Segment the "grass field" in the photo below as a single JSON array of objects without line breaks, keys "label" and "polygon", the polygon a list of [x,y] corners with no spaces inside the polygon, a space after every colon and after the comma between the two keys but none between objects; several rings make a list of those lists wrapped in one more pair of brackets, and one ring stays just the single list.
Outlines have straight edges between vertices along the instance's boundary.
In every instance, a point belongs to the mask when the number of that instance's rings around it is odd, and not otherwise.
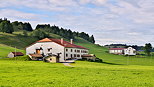
[{"label": "grass field", "polygon": [[15,52],[15,50],[21,52],[25,53],[25,51],[24,50],[16,49],[12,47],[5,45],[0,44],[0,58],[7,57],[8,53],[13,52]]},{"label": "grass field", "polygon": [[108,51],[108,49],[94,44],[92,44],[80,39],[79,38],[76,44],[89,48],[90,52],[91,53],[96,54],[96,56],[102,59],[104,59],[102,60],[106,63],[109,63],[115,65],[119,65],[117,64],[124,65],[141,65],[150,66],[154,66],[154,56],[148,56],[150,57],[146,56],[144,57],[132,56],[128,56],[118,55],[110,54],[106,51]]},{"label": "grass field", "polygon": [[106,87],[154,87],[154,83],[153,79],[154,75],[154,66],[146,66],[128,65],[130,66],[124,65],[114,65],[99,63],[81,61],[77,61],[75,64],[71,64],[76,67],[67,67],[59,63],[54,64],[46,63],[45,63],[41,61],[11,61],[1,60],[0,63],[0,87],[56,87]]},{"label": "grass field", "polygon": [[[134,57],[127,57],[120,55],[114,55],[107,53],[108,49],[88,42],[78,37],[75,43],[82,46],[89,48],[90,52],[91,53],[96,54],[96,56],[100,58],[104,61],[103,63],[99,63],[82,61],[78,61],[75,63],[71,65],[76,67],[67,67],[60,63],[54,63],[54,64],[42,62],[43,61],[22,61],[25,60],[26,56],[22,57],[15,58],[15,60],[5,59],[0,59],[0,87],[56,87],[109,87],[154,87],[154,58],[153,56],[149,57],[143,57],[145,58],[133,56]],[[14,34],[4,34],[0,33],[0,57],[6,57],[9,52],[15,50],[15,46],[20,48],[16,50],[25,53],[24,48],[31,43],[35,42],[38,39],[28,37],[28,38],[21,36],[15,34],[19,33],[21,32],[18,32]],[[55,37],[59,38],[59,35]]]}]

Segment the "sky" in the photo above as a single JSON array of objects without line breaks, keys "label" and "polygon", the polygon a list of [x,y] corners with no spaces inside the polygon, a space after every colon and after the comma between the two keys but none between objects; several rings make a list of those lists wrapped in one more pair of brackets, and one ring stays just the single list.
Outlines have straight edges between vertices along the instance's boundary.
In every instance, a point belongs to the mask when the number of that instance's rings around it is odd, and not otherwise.
[{"label": "sky", "polygon": [[118,43],[134,45],[143,45],[146,43],[151,43],[154,47],[154,0],[0,0],[0,18],[4,18],[5,17],[12,21],[18,21],[29,22],[31,23],[33,28],[35,28],[37,24],[45,24],[56,25],[67,29],[71,29],[73,31],[85,32],[91,35],[94,35],[97,44],[105,45],[106,44],[114,44]]}]

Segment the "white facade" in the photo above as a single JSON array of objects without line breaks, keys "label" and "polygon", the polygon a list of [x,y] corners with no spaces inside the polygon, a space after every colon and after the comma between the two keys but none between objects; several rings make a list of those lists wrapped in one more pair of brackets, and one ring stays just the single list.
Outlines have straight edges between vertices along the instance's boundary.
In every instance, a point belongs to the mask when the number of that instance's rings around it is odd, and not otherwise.
[{"label": "white facade", "polygon": [[81,56],[85,54],[88,54],[90,52],[86,49],[74,48],[65,48],[65,59],[73,58],[82,59],[82,57]]},{"label": "white facade", "polygon": [[136,55],[136,49],[135,49],[131,47],[126,48],[128,49],[124,49],[124,55]]},{"label": "white facade", "polygon": [[26,55],[31,54],[35,54],[38,52],[35,50],[40,49],[40,54],[48,55],[49,54],[53,54],[57,55],[57,53],[61,53],[60,56],[60,62],[64,62],[66,59],[73,58],[81,59],[81,55],[86,54],[88,54],[88,50],[87,49],[73,48],[67,48],[61,45],[54,42],[38,42],[26,48]]},{"label": "white facade", "polygon": [[109,53],[116,54],[123,54],[125,52],[122,50],[109,50]]},{"label": "white facade", "polygon": [[8,58],[12,58],[16,56],[11,52],[8,54]]}]

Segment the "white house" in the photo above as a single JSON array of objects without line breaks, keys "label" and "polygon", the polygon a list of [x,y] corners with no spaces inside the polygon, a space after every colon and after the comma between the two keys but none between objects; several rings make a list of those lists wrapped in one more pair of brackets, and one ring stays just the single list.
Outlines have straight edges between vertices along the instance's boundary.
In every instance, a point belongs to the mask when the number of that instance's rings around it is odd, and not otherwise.
[{"label": "white house", "polygon": [[123,53],[124,55],[124,49],[126,48],[110,48],[109,51],[109,53],[122,55]]},{"label": "white house", "polygon": [[136,49],[135,49],[131,47],[126,48],[128,49],[124,49],[124,55],[136,55]]},{"label": "white house", "polygon": [[64,41],[63,39],[54,39],[46,38],[41,40],[40,40],[31,45],[26,48],[26,55],[33,54],[41,54],[45,56],[47,56],[51,54],[53,54],[59,56],[59,60],[60,62],[64,62],[67,59],[71,59],[75,58],[78,59],[82,59],[82,55],[87,54],[89,53],[88,49],[84,47],[77,45],[73,44],[73,40],[71,40],[71,42]]},{"label": "white house", "polygon": [[129,47],[127,48],[111,48],[109,49],[109,53],[123,55],[136,55],[136,49],[132,48],[133,47]]}]

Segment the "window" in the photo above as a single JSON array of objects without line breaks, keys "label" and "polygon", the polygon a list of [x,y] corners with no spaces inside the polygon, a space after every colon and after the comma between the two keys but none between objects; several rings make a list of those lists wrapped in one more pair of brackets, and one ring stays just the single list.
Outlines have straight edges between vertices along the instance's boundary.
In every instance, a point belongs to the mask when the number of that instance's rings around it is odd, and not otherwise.
[{"label": "window", "polygon": [[66,49],[66,53],[68,50],[69,49]]},{"label": "window", "polygon": [[50,49],[48,49],[48,52],[50,52]]},{"label": "window", "polygon": [[76,57],[76,54],[74,54],[74,57]]},{"label": "window", "polygon": [[71,55],[71,59],[73,57],[72,53]]},{"label": "window", "polygon": [[78,57],[80,57],[79,53],[77,56]]},{"label": "window", "polygon": [[68,57],[68,54],[66,54],[66,57]]},{"label": "window", "polygon": [[74,50],[75,52],[77,51],[75,50]]},{"label": "window", "polygon": [[71,48],[71,53],[73,51]]},{"label": "window", "polygon": [[80,53],[80,50],[77,50],[78,53]]}]

